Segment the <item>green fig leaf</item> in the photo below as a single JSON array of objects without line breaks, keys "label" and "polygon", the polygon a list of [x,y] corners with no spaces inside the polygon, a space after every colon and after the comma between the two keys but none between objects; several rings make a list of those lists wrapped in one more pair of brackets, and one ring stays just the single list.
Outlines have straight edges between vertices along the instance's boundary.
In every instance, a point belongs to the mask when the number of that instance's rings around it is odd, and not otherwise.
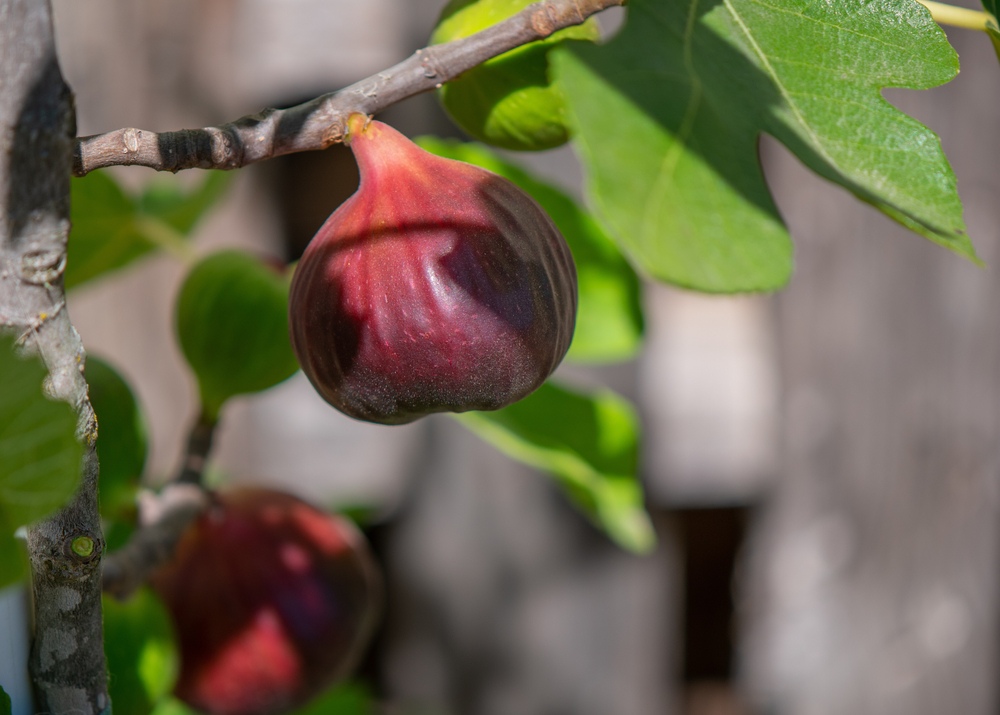
[{"label": "green fig leaf", "polygon": [[982,0],[983,9],[992,15],[992,19],[986,23],[986,31],[993,45],[998,61],[1000,61],[1000,26],[997,22],[998,5],[997,0]]},{"label": "green fig leaf", "polygon": [[191,254],[186,239],[206,212],[223,196],[232,178],[228,172],[208,172],[207,178],[195,190],[183,191],[177,179],[160,179],[152,183],[138,200],[125,193],[109,175],[95,170],[84,177],[73,179],[71,186],[71,218],[72,222],[64,284],[68,289],[127,266],[159,248],[164,248],[183,257]]},{"label": "green fig leaf", "polygon": [[269,388],[290,377],[298,368],[288,335],[288,278],[261,260],[244,252],[230,250],[213,254],[196,265],[187,277],[176,302],[176,324],[181,347],[199,382],[203,407],[210,418],[214,418],[225,401],[234,395],[256,392]]},{"label": "green fig leaf", "polygon": [[977,260],[966,233],[954,176],[935,133],[890,105],[879,93],[883,87],[929,88],[949,81],[959,69],[956,54],[925,8],[909,0],[894,0],[876,5],[860,0],[825,3],[785,0],[766,3],[738,0],[698,4],[676,0],[630,0],[626,28],[607,45],[563,47],[549,53],[550,64],[566,95],[575,144],[589,173],[589,194],[599,216],[636,265],[661,280],[707,292],[774,290],[787,282],[792,266],[791,242],[763,179],[756,146],[762,131],[776,137],[813,171],[844,187],[904,225],[963,256]]},{"label": "green fig leaf", "polygon": [[195,190],[188,192],[183,191],[177,181],[161,178],[150,183],[143,193],[138,203],[140,210],[147,215],[160,219],[182,235],[188,235],[207,212],[224,196],[234,176],[233,172],[219,171],[208,171],[205,179]]},{"label": "green fig leaf", "polygon": [[148,451],[148,434],[145,420],[128,385],[112,367],[102,360],[88,356],[85,373],[89,388],[90,399],[98,421],[98,437],[96,445],[100,464],[100,506],[102,517],[112,519],[123,511],[132,510]]},{"label": "green fig leaf", "polygon": [[178,656],[169,615],[153,591],[145,587],[137,591],[127,602],[120,602],[109,596],[103,596],[104,638],[109,678],[109,692],[115,711],[134,715],[145,715],[153,711],[155,704],[171,692],[178,672]]},{"label": "green fig leaf", "polygon": [[639,421],[629,402],[608,389],[586,394],[558,386],[549,381],[523,400],[493,412],[467,412],[453,416],[471,430],[512,458],[553,474],[574,502],[623,548],[641,554],[655,547],[655,536],[649,516],[643,507],[643,491],[637,476]]},{"label": "green fig leaf", "polygon": [[190,708],[186,704],[174,697],[168,697],[159,701],[152,711],[152,715],[202,715],[202,714]]},{"label": "green fig leaf", "polygon": [[10,696],[0,686],[0,715],[11,715],[12,709]]},{"label": "green fig leaf", "polygon": [[124,193],[110,176],[100,171],[94,171],[81,178],[73,178],[71,185],[71,214],[72,230],[70,234],[64,286],[69,289],[110,271],[119,269],[155,249],[155,244],[146,238],[136,225],[136,203]]},{"label": "green fig leaf", "polygon": [[[34,358],[20,359],[13,350],[13,339],[0,334],[0,512],[3,524],[0,531],[4,535],[18,527],[41,518],[62,506],[74,492],[78,481],[83,448],[75,438],[77,418],[71,405],[47,399],[43,393],[42,384],[47,373],[40,361]],[[10,545],[5,538],[3,549]]]},{"label": "green fig leaf", "polygon": [[22,544],[15,536],[16,529],[8,520],[4,513],[0,510],[0,588],[21,580],[27,573],[27,560],[25,550]]},{"label": "green fig leaf", "polygon": [[[564,40],[597,40],[601,34],[595,20],[591,19],[582,24],[566,28],[543,40],[523,46],[492,59],[468,71],[439,90],[439,97],[444,107],[459,126],[476,139],[511,150],[543,150],[561,145],[569,139],[565,116],[565,105],[560,89],[549,81],[547,51]],[[437,44],[466,37],[506,19],[530,4],[533,0],[454,0],[444,8],[430,43]]]},{"label": "green fig leaf", "polygon": [[350,681],[338,685],[319,696],[307,706],[292,713],[289,715],[372,715],[374,711],[373,698],[369,688],[363,684],[355,681]]},{"label": "green fig leaf", "polygon": [[593,218],[574,201],[556,189],[537,180],[521,169],[502,160],[483,145],[421,136],[414,141],[423,148],[437,155],[477,165],[505,177],[532,195],[553,220],[571,248],[577,268],[579,296],[576,330],[566,359],[579,362],[602,362],[627,360],[634,356],[641,343],[643,331],[640,281],[616,246]]}]

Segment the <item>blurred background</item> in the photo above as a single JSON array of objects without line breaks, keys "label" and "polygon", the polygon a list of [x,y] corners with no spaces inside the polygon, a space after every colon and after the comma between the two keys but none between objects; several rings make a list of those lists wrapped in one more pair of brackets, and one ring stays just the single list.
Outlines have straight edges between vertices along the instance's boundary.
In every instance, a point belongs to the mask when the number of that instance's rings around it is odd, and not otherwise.
[{"label": "blurred background", "polygon": [[[651,284],[645,287],[647,339],[638,361],[596,368],[561,367],[560,377],[580,385],[606,384],[636,402],[644,418],[643,477],[659,540],[657,552],[640,558],[621,551],[577,513],[547,478],[507,459],[444,416],[392,429],[351,421],[320,401],[301,374],[256,398],[233,401],[223,415],[215,470],[230,481],[276,485],[322,504],[372,509],[368,533],[388,576],[387,619],[361,672],[390,713],[440,715],[739,715],[985,714],[998,712],[1000,464],[1000,284],[994,268],[980,269],[925,241],[808,172],[785,149],[765,136],[759,148],[769,183],[797,245],[796,273],[788,289],[775,296],[709,297]],[[130,126],[159,131],[221,123],[268,106],[286,106],[341,87],[402,60],[426,42],[445,0],[54,0],[62,70],[76,94],[80,135]],[[115,365],[132,383],[150,421],[153,452],[146,471],[151,484],[176,470],[195,409],[195,386],[173,337],[173,302],[184,273],[181,264],[161,255],[71,293],[70,313],[89,351]],[[1000,117],[1000,67],[985,35],[952,29],[963,72],[951,84],[929,91],[885,90],[885,98],[938,132],[956,173],[975,249],[990,267],[999,263],[1000,179],[993,150]],[[349,149],[286,156],[239,172],[225,201],[200,227],[198,251],[236,246],[294,261],[327,215],[356,188],[357,174]],[[408,135],[461,136],[429,94],[399,104],[380,117]],[[583,176],[570,147],[509,158],[580,199]],[[115,179],[135,188],[156,177],[148,169],[116,169]],[[616,9],[600,17],[609,34],[625,15]],[[199,172],[185,172],[177,180],[199,182]]]}]

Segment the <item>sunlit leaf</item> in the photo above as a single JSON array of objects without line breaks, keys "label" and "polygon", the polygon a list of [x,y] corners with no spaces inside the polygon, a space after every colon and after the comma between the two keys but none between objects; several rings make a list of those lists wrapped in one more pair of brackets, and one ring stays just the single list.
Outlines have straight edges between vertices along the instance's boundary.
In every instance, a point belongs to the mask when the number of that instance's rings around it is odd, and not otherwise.
[{"label": "sunlit leaf", "polygon": [[574,501],[622,547],[637,552],[649,551],[655,544],[655,537],[649,517],[644,508],[642,487],[637,478],[639,423],[633,408],[626,400],[606,389],[585,395],[548,382],[525,399],[495,412],[468,412],[455,415],[458,420],[512,458],[551,473]]},{"label": "sunlit leaf", "polygon": [[552,51],[549,57],[567,96],[576,145],[589,174],[589,194],[602,219],[636,263],[655,277],[680,285],[715,292],[775,289],[786,283],[792,267],[791,243],[765,184],[756,152],[760,133],[772,134],[818,174],[837,183],[915,231],[969,258],[975,257],[965,229],[954,176],[934,133],[892,106],[879,94],[883,87],[929,88],[949,81],[958,71],[957,56],[925,8],[910,0],[873,3],[861,0],[831,2],[731,0],[703,4],[670,0],[630,0],[626,28],[604,47],[577,45]]}]

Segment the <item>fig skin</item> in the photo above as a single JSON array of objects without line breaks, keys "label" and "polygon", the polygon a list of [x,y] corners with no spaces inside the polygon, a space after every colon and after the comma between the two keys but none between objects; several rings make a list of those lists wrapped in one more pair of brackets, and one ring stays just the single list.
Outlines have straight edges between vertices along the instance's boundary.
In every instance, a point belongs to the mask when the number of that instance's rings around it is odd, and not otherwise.
[{"label": "fig skin", "polygon": [[288,494],[271,490],[243,488],[213,495],[211,505],[183,535],[170,562],[158,571],[151,582],[173,619],[180,653],[180,674],[173,694],[196,710],[214,715],[278,715],[298,708],[350,673],[370,638],[381,609],[381,578],[362,535],[348,519],[323,512]]},{"label": "fig skin", "polygon": [[429,154],[389,126],[354,113],[349,120],[350,145],[358,162],[361,178],[359,190],[334,212],[308,246],[293,276],[289,307],[291,342],[303,370],[323,399],[352,418],[385,424],[403,424],[437,411],[497,410],[530,394],[553,372],[569,348],[575,324],[577,300],[576,272],[571,252],[552,220],[524,190],[486,169]]}]

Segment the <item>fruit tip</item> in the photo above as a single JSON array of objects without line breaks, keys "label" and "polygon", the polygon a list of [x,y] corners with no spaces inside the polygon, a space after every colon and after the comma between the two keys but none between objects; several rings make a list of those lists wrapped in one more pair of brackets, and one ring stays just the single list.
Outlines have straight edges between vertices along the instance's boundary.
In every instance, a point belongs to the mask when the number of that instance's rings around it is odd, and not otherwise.
[{"label": "fruit tip", "polygon": [[348,143],[356,137],[362,134],[366,131],[372,120],[368,115],[360,112],[354,112],[349,116],[347,121],[348,135]]}]

